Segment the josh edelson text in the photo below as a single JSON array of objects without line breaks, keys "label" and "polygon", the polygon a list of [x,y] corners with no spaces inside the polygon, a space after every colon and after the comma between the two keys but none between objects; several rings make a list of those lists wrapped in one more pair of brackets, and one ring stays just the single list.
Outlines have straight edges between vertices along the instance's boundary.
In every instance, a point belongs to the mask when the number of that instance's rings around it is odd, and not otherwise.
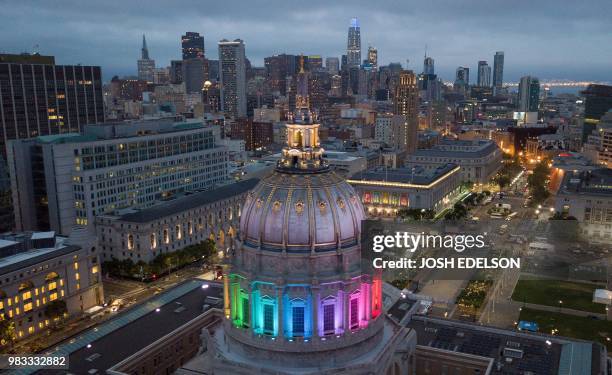
[{"label": "josh edelson text", "polygon": [[[426,269],[483,269],[506,268],[520,268],[521,259],[517,257],[482,257],[470,256],[465,250],[476,249],[482,249],[486,246],[485,239],[486,233],[477,235],[469,234],[436,234],[397,232],[393,235],[373,235],[373,242],[372,251],[382,256],[373,258],[372,262],[373,268],[392,269]],[[466,256],[458,256],[430,257],[424,256],[414,260],[412,255],[417,251],[426,249],[446,250],[445,249],[453,250],[457,253],[464,253]],[[386,257],[382,257],[384,250],[393,250],[395,257],[389,258],[390,252],[385,253]]]}]

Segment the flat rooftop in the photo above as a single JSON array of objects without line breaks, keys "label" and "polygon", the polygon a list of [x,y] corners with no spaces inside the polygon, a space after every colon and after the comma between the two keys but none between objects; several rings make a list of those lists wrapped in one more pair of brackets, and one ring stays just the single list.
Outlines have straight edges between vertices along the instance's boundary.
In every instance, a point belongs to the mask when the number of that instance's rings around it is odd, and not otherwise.
[{"label": "flat rooftop", "polygon": [[22,269],[29,268],[41,263],[57,257],[81,250],[80,246],[70,245],[66,245],[62,242],[66,239],[57,236],[56,246],[52,248],[31,249],[12,255],[6,257],[0,258],[0,275],[2,275]]},{"label": "flat rooftop", "polygon": [[[426,317],[413,316],[407,327],[414,329],[417,333],[417,341],[418,345],[426,346],[451,351],[493,358],[495,362],[491,374],[524,374],[577,375],[600,374],[601,349],[599,345],[590,342],[536,334],[530,334],[494,328],[456,321],[452,321]],[[507,349],[516,354],[522,350],[521,356],[503,353]]]},{"label": "flat rooftop", "polygon": [[398,168],[392,169],[380,167],[357,173],[350,178],[350,180],[355,180],[389,182],[402,183],[420,185],[428,185],[434,182],[458,168],[456,164],[449,163],[432,170],[427,170],[417,166],[413,168]]},{"label": "flat rooftop", "polygon": [[414,152],[413,157],[445,157],[468,158],[482,158],[500,149],[493,141],[487,140],[443,140],[438,144],[429,149],[419,149]]},{"label": "flat rooftop", "polygon": [[214,189],[181,196],[173,200],[161,202],[154,206],[119,216],[119,220],[129,222],[144,223],[170,216],[183,212],[189,209],[232,197],[246,192],[254,188],[260,179],[253,178],[233,183]]},{"label": "flat rooftop", "polygon": [[[93,369],[97,369],[99,373],[104,373],[114,365],[202,314],[206,297],[210,296],[222,299],[223,295],[223,288],[221,284],[196,279],[192,279],[124,312],[118,314],[115,318],[70,339],[59,345],[58,352],[69,355],[69,374],[86,374]],[[66,373],[64,371],[42,371],[38,373],[51,374]],[[210,285],[206,290],[200,287],[204,284]],[[92,344],[89,349],[86,344]],[[159,313],[154,310],[160,308]]]},{"label": "flat rooftop", "polygon": [[559,193],[582,194],[588,195],[591,194],[612,197],[612,169],[602,168],[584,171],[577,173],[567,172],[564,176]]}]

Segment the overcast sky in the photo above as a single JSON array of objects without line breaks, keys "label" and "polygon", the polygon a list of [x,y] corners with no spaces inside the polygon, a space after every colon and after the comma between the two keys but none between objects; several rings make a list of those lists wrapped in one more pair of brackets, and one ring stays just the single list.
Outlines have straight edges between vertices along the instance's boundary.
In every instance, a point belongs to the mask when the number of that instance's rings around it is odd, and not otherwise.
[{"label": "overcast sky", "polygon": [[186,31],[197,31],[205,37],[206,56],[216,58],[218,40],[240,38],[245,41],[247,56],[255,66],[263,66],[263,57],[285,52],[337,56],[345,53],[348,24],[353,16],[360,19],[363,52],[370,43],[378,48],[379,64],[410,61],[409,68],[421,71],[425,45],[429,55],[435,59],[436,71],[444,80],[452,80],[457,66],[467,66],[475,71],[478,60],[488,60],[491,66],[495,51],[505,51],[505,80],[516,80],[523,75],[535,75],[541,79],[612,80],[612,0],[428,0],[424,1],[402,0],[335,0],[200,1],[70,0],[26,1],[0,0],[0,52],[14,53],[35,51],[36,44],[41,54],[56,55],[56,63],[102,65],[105,82],[115,75],[135,75],[141,46],[142,34],[146,34],[150,55],[159,67],[169,65],[169,60],[180,58],[180,35]]}]

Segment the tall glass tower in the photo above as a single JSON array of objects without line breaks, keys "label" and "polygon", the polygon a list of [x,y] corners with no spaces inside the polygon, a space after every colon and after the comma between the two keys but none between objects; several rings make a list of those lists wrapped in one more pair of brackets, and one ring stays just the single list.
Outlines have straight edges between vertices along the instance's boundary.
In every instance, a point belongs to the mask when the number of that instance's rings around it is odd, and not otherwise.
[{"label": "tall glass tower", "polygon": [[361,63],[361,44],[360,29],[359,22],[357,18],[352,18],[348,32],[347,55],[347,64],[350,66],[359,66]]},{"label": "tall glass tower", "polygon": [[494,93],[497,94],[501,91],[503,83],[503,79],[504,57],[504,53],[505,52],[501,51],[496,52],[494,57],[493,76],[493,83]]}]

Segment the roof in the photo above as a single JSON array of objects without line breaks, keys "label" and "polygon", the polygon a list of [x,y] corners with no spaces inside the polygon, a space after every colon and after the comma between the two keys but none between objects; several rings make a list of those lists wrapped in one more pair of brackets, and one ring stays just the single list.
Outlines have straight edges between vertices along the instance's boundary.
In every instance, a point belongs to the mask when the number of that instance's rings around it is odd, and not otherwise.
[{"label": "roof", "polygon": [[177,214],[193,208],[225,199],[242,194],[254,188],[260,180],[254,178],[230,184],[214,189],[183,196],[168,202],[163,202],[154,206],[120,216],[118,220],[129,222],[144,223]]},{"label": "roof", "polygon": [[63,246],[62,244],[61,247],[40,249],[34,249],[18,253],[4,258],[0,258],[0,275],[1,275],[16,271],[21,269],[28,268],[40,263],[45,262],[51,259],[62,256],[81,250],[81,247],[73,245]]},{"label": "roof", "polygon": [[561,186],[560,193],[567,193],[586,194],[601,195],[609,197],[612,197],[612,169],[601,168],[581,172],[579,173],[565,173]]},{"label": "roof", "polygon": [[[417,343],[424,346],[493,358],[501,367],[492,369],[492,374],[528,373],[539,374],[594,374],[599,373],[598,367],[600,352],[597,344],[583,341],[556,337],[538,334],[531,334],[500,329],[455,321],[444,320],[435,318],[414,316],[407,326],[414,329],[417,333]],[[512,357],[506,354],[504,349],[510,349],[522,351],[521,356]],[[507,362],[505,358],[513,358]]]},{"label": "roof", "polygon": [[63,133],[65,134],[48,135],[40,136],[36,138],[39,142],[44,143],[66,143],[85,142],[94,141],[98,139],[96,136],[90,135],[82,135],[78,133]]},{"label": "roof", "polygon": [[[200,280],[192,279],[121,313],[112,319],[63,342],[58,347],[60,353],[69,355],[70,374],[87,374],[89,370],[96,369],[101,373],[105,373],[107,369],[185,324],[203,313],[206,297],[210,296],[222,298],[223,289],[221,284],[204,282]],[[208,283],[210,287],[206,289],[199,287],[204,283]],[[154,311],[159,307],[160,312]],[[56,373],[64,373],[62,370]],[[88,343],[91,347],[87,348]]]},{"label": "roof", "polygon": [[[410,159],[414,160],[414,157],[429,157],[433,156],[437,157],[472,158],[482,158],[500,149],[494,142],[486,140],[481,140],[475,144],[473,141],[457,140],[450,141],[446,140],[430,149],[417,149]],[[466,150],[450,150],[446,147],[456,146],[461,147],[466,147]]]},{"label": "roof", "polygon": [[442,165],[432,170],[426,170],[417,166],[413,168],[396,168],[392,169],[386,168],[378,168],[356,173],[356,174],[351,177],[351,183],[358,182],[358,180],[374,181],[404,183],[408,183],[418,185],[429,185],[445,175],[450,173],[459,167],[455,164],[450,163],[448,164]]},{"label": "roof", "polygon": [[30,238],[31,240],[44,239],[50,239],[55,237],[55,232],[53,231],[50,231],[46,232],[33,232]]}]

